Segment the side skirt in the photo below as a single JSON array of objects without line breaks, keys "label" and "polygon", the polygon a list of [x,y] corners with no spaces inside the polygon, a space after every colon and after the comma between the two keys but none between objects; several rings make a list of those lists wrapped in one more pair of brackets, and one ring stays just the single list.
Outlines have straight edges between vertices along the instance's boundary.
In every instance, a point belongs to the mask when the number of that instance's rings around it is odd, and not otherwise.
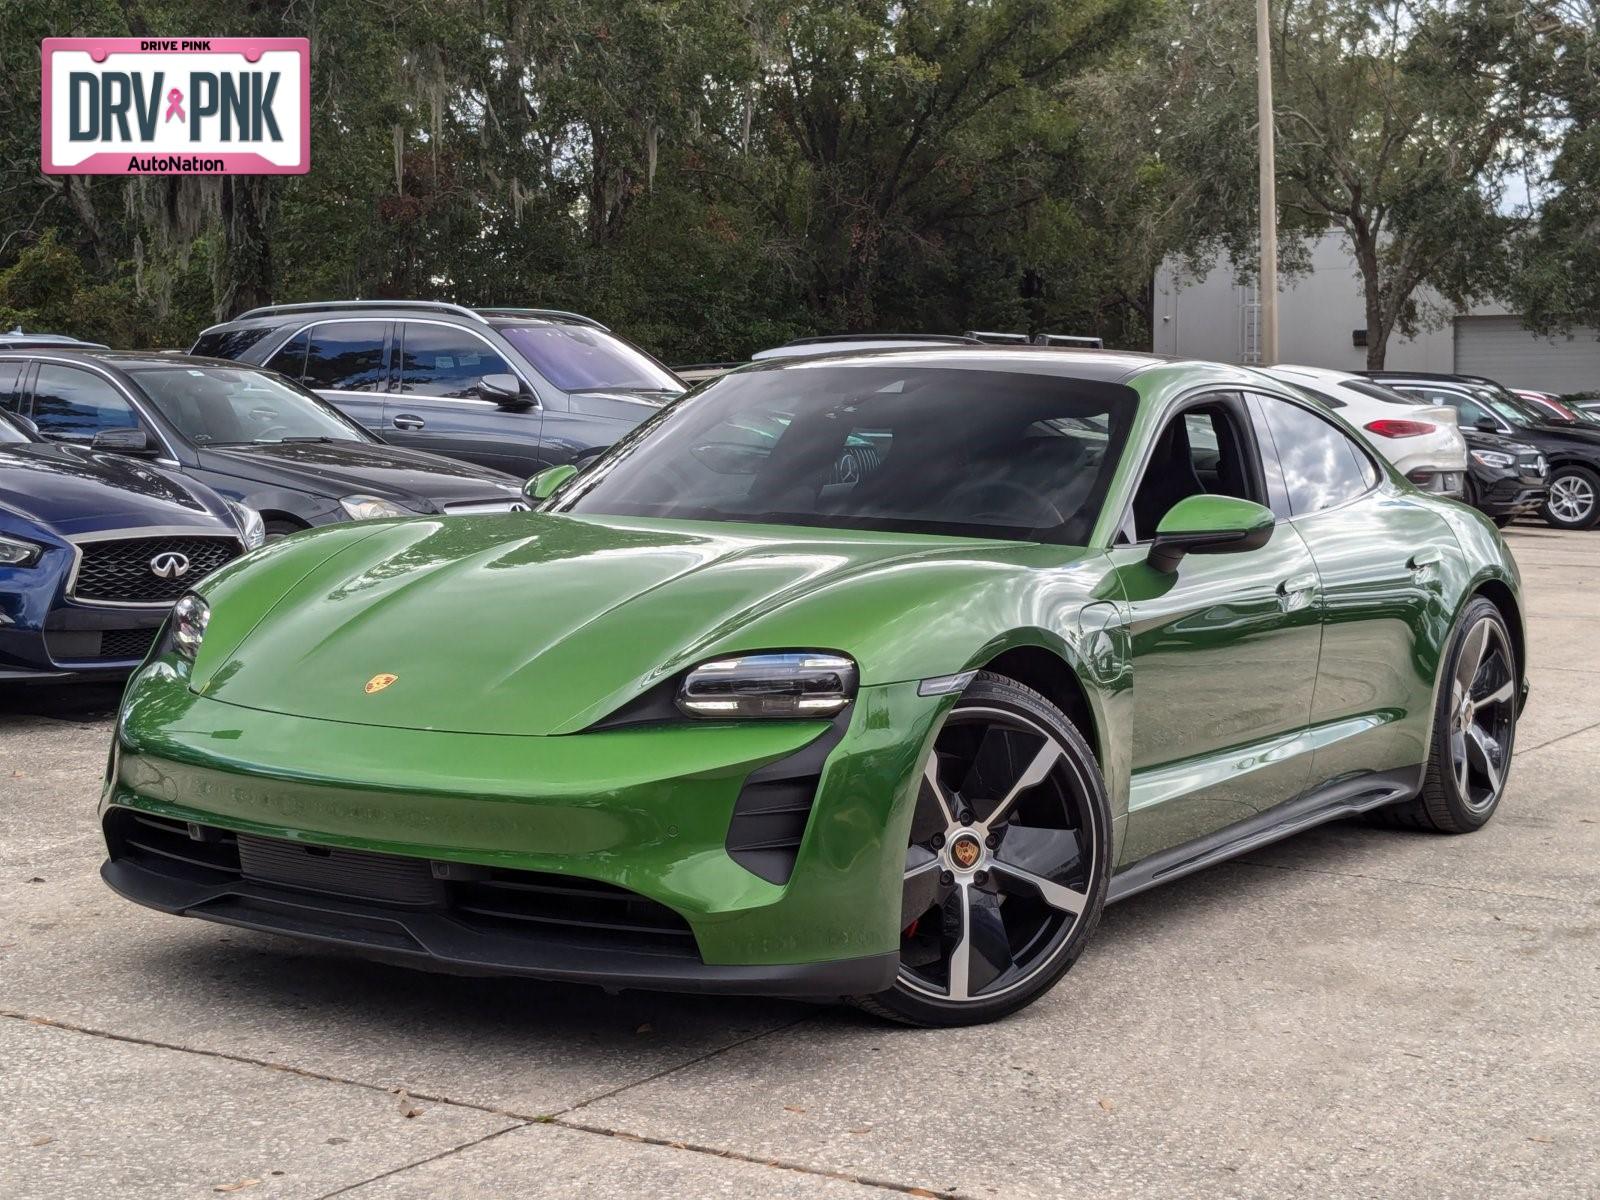
[{"label": "side skirt", "polygon": [[1112,903],[1327,822],[1359,814],[1416,795],[1422,785],[1425,763],[1414,767],[1359,775],[1328,783],[1311,792],[1192,841],[1150,855],[1119,871],[1110,882],[1106,903]]}]

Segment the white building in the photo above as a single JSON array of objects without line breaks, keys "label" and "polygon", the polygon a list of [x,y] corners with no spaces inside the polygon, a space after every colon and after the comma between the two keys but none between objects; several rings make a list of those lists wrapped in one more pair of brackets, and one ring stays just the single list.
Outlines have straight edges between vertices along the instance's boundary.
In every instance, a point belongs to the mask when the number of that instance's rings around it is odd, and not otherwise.
[{"label": "white building", "polygon": [[[1393,337],[1386,358],[1386,369],[1482,374],[1510,386],[1562,392],[1600,391],[1600,332],[1584,328],[1548,339],[1531,333],[1506,308],[1488,304],[1459,315],[1443,327],[1421,333],[1415,340]],[[1365,311],[1360,277],[1345,235],[1335,228],[1312,245],[1310,271],[1279,283],[1279,360],[1284,363],[1353,370],[1366,368]],[[1241,363],[1258,362],[1259,307],[1254,282],[1241,284],[1226,257],[1204,278],[1185,277],[1174,262],[1164,263],[1155,278],[1153,350],[1159,354]]]}]

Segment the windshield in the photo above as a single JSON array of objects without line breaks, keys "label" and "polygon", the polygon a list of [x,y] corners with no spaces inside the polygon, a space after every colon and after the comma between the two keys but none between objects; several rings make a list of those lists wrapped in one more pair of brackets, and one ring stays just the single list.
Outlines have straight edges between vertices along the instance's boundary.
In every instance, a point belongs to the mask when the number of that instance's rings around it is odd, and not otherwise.
[{"label": "windshield", "polygon": [[137,371],[136,380],[161,414],[195,445],[259,444],[301,440],[370,441],[370,436],[311,393],[265,373],[247,369],[177,365]]},{"label": "windshield", "polygon": [[1472,386],[1469,390],[1478,401],[1488,407],[1503,419],[1514,424],[1545,424],[1556,419],[1550,415],[1542,412],[1533,406],[1496,388],[1485,386]]},{"label": "windshield", "polygon": [[666,369],[637,348],[607,332],[588,326],[547,323],[498,326],[498,332],[516,348],[543,377],[564,391],[612,390],[678,394],[684,390],[682,383]]},{"label": "windshield", "polygon": [[993,537],[1084,545],[1100,511],[1136,410],[1137,395],[1125,387],[1043,375],[942,366],[814,363],[773,370],[753,370],[722,377],[654,417],[580,478],[558,508],[573,512]]}]

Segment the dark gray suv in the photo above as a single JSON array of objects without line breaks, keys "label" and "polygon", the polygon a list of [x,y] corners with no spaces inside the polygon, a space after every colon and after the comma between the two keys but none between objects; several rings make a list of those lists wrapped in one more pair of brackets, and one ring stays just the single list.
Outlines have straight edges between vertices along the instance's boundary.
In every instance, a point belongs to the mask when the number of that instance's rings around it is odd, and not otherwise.
[{"label": "dark gray suv", "polygon": [[265,366],[305,385],[391,444],[432,452],[527,477],[551,465],[583,461],[607,447],[686,389],[682,381],[648,354],[590,318],[554,309],[472,308],[438,301],[344,301],[278,305],[254,309],[200,334],[191,353]]}]

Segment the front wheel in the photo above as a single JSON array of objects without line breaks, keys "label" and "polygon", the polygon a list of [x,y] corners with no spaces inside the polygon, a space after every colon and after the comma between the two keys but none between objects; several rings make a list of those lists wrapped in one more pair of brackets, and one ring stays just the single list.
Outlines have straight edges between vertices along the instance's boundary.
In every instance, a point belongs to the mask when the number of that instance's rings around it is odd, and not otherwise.
[{"label": "front wheel", "polygon": [[1468,603],[1444,660],[1435,711],[1432,749],[1421,792],[1413,799],[1375,813],[1380,823],[1452,833],[1473,832],[1489,822],[1504,792],[1512,756],[1518,711],[1518,667],[1506,623],[1495,604],[1479,595]]},{"label": "front wheel", "polygon": [[1567,465],[1555,469],[1550,477],[1543,515],[1548,524],[1558,529],[1585,530],[1592,528],[1600,518],[1600,474],[1583,466]]},{"label": "front wheel", "polygon": [[955,1026],[988,1022],[1024,1007],[1051,988],[1080,956],[1101,914],[1111,870],[1110,809],[1102,776],[1089,745],[1064,714],[1043,696],[1005,677],[981,671],[945,719],[924,769],[906,855],[901,904],[901,967],[894,987],[875,996],[855,998],[854,1003],[883,1017],[923,1026]]}]

